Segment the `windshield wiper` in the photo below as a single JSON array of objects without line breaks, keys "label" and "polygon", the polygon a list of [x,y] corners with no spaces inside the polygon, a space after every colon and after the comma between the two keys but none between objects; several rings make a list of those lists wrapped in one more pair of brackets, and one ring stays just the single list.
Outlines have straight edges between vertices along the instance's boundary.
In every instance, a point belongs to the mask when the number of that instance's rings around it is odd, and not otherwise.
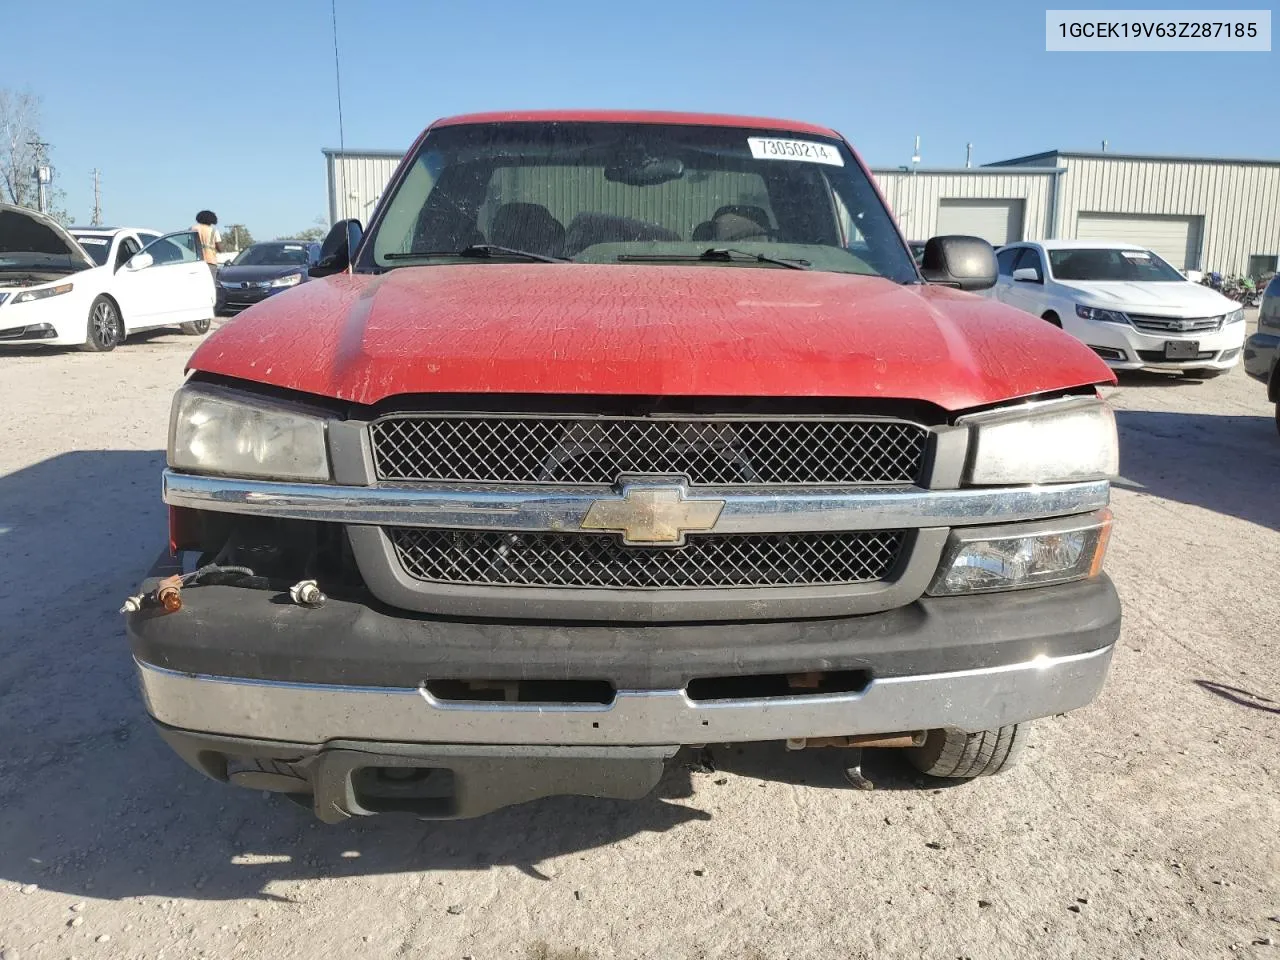
[{"label": "windshield wiper", "polygon": [[552,256],[488,243],[471,244],[458,251],[396,252],[384,254],[383,259],[389,260],[422,259],[437,257],[450,257],[482,259],[497,256],[513,257],[538,262],[558,263],[571,262],[569,258]]},{"label": "windshield wiper", "polygon": [[811,266],[811,261],[800,258],[782,258],[731,248],[713,248],[705,249],[701,254],[683,254],[679,253],[661,254],[619,254],[616,258],[618,262],[686,262],[693,261],[738,262],[748,261],[771,264],[791,269],[808,270]]}]

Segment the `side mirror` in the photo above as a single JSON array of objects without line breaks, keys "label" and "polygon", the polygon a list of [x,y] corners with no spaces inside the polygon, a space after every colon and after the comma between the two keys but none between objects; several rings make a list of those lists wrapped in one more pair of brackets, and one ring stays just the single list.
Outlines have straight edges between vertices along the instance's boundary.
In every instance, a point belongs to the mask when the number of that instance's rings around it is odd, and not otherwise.
[{"label": "side mirror", "polygon": [[1013,270],[1012,277],[1014,281],[1038,283],[1044,282],[1038,269],[1031,267],[1024,267]]},{"label": "side mirror", "polygon": [[955,287],[967,291],[985,290],[995,285],[997,274],[997,266],[994,250],[988,242],[978,237],[953,235],[930,238],[926,245],[920,269],[925,280],[932,284]]},{"label": "side mirror", "polygon": [[321,245],[319,261],[309,270],[311,277],[324,277],[344,272],[349,268],[354,251],[358,248],[363,236],[363,230],[359,220],[350,219],[340,221],[333,226]]},{"label": "side mirror", "polygon": [[129,259],[125,265],[127,270],[134,271],[138,271],[151,267],[154,263],[154,258],[150,253],[144,252],[139,252]]}]

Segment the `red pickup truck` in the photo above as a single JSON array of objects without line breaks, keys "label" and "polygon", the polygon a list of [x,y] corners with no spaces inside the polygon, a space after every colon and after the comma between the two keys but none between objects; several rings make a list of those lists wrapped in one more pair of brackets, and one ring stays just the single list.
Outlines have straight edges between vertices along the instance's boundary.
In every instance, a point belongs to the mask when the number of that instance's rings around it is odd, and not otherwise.
[{"label": "red pickup truck", "polygon": [[465,116],[435,122],[409,150],[368,224],[339,222],[324,244],[318,280],[250,308],[199,347],[172,407],[164,498],[170,509],[170,550],[124,611],[147,706],[163,737],[191,764],[216,779],[291,795],[328,821],[389,810],[452,819],[555,793],[634,798],[648,793],[680,746],[752,741],[847,748],[852,779],[861,747],[899,746],[920,771],[947,778],[996,773],[1015,761],[1030,720],[1087,705],[1102,687],[1121,619],[1116,591],[1101,569],[1110,528],[1109,479],[1118,472],[1115,420],[1096,390],[1113,375],[1088,348],[1044,321],[970,294],[995,282],[992,248],[974,237],[934,237],[917,267],[865,165],[836,131],[789,121],[686,114],[557,112]]}]

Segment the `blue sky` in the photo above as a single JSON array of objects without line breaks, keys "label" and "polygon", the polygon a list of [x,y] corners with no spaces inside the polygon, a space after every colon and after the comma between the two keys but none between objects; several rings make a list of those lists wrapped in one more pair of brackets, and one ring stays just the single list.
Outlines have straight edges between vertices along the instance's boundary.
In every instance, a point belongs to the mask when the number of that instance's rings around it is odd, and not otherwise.
[{"label": "blue sky", "polygon": [[[1105,137],[1114,151],[1280,158],[1280,129],[1270,108],[1280,81],[1280,53],[1045,53],[1044,5],[1024,2],[871,4],[856,0],[684,3],[337,0],[347,147],[402,149],[434,117],[486,109],[576,107],[665,108],[784,116],[830,124],[848,136],[872,165],[906,164],[914,135],[921,135],[924,166],[961,166],[970,140],[978,164],[1056,147],[1094,150]],[[42,95],[47,138],[72,215],[87,222],[92,206],[91,168],[103,170],[104,211],[107,221],[172,229],[186,227],[202,206],[216,210],[222,223],[245,222],[259,239],[309,226],[327,211],[322,147],[338,144],[329,2],[325,0],[94,3],[71,0],[53,17],[37,3],[6,3],[0,85]]]}]

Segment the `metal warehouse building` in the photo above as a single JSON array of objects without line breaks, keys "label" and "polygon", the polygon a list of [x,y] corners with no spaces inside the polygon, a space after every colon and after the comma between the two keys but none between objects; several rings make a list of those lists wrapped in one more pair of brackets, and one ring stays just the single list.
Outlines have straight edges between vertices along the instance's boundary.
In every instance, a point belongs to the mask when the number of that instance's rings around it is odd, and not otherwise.
[{"label": "metal warehouse building", "polygon": [[[1280,254],[1280,160],[1251,160],[1051,151],[972,168],[910,170],[877,168],[873,171],[909,240],[949,233],[976,234],[997,245],[1013,241],[1061,238],[1120,240],[1150,248],[1180,269],[1259,275],[1276,271]],[[402,154],[395,151],[340,151],[326,148],[330,221],[354,216],[366,222]]]}]

